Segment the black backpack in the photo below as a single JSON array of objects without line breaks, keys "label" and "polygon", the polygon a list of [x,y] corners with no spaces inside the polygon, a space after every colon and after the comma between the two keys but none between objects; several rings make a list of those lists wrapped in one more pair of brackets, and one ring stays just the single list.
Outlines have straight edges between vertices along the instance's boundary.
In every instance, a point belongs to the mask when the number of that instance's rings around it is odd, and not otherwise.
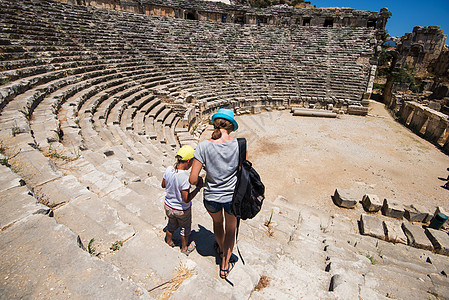
[{"label": "black backpack", "polygon": [[265,197],[264,198],[265,187],[261,180],[259,175],[250,162],[246,158],[246,139],[242,138],[238,138],[239,154],[239,168],[237,174],[237,182],[233,197],[231,209],[233,214],[237,217],[236,239],[238,252],[243,264],[245,264],[238,247],[238,235],[240,220],[250,219],[256,216],[260,210]]},{"label": "black backpack", "polygon": [[265,187],[261,180],[259,175],[256,170],[252,167],[252,163],[246,159],[246,139],[242,138],[238,138],[239,152],[239,169],[237,175],[237,182],[233,197],[231,209],[234,215],[239,219],[245,220],[255,217],[260,210],[265,197],[264,198]]}]

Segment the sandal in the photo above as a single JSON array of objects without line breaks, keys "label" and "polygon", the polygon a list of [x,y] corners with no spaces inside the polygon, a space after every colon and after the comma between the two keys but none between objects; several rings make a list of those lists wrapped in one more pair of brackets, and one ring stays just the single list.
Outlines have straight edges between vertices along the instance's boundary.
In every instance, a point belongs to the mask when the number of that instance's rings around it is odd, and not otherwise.
[{"label": "sandal", "polygon": [[165,239],[166,244],[173,248],[174,246],[175,248],[175,242],[174,244],[173,239],[170,244],[166,242],[168,241]]},{"label": "sandal", "polygon": [[233,261],[229,261],[228,268],[226,269],[222,269],[220,266],[220,278],[225,279],[226,279],[230,272],[233,268],[235,266],[235,262]]},{"label": "sandal", "polygon": [[223,258],[223,253],[224,252],[220,251],[220,248],[217,242],[215,240],[214,245],[214,249],[217,255],[221,258]]},{"label": "sandal", "polygon": [[181,249],[181,253],[185,254],[187,256],[192,252],[195,250],[196,245],[194,241],[192,241],[188,247],[186,251],[182,251]]}]

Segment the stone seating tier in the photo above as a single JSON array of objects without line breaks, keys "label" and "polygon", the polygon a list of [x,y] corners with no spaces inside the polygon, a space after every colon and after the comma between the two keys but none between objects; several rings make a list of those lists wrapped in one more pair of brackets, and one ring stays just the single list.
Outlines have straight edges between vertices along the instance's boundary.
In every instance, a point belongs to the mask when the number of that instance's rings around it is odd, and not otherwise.
[{"label": "stone seating tier", "polygon": [[[357,64],[357,59],[369,49],[373,31],[338,28],[325,29],[292,27],[288,30],[232,24],[213,24],[108,11],[44,0],[2,0],[0,4],[1,99],[0,136],[6,140],[8,149],[20,152],[10,161],[23,164],[18,171],[38,195],[48,195],[47,204],[54,207],[55,220],[33,216],[17,223],[13,220],[1,225],[3,237],[14,235],[25,227],[46,228],[49,236],[53,238],[52,225],[70,233],[58,236],[57,242],[72,241],[79,234],[80,243],[86,245],[95,237],[97,247],[104,255],[101,260],[78,251],[75,256],[83,261],[82,269],[94,268],[103,277],[121,272],[117,296],[124,298],[138,295],[147,296],[146,290],[169,278],[179,261],[178,252],[165,247],[160,237],[165,220],[160,202],[163,196],[160,186],[161,175],[166,167],[171,164],[178,145],[197,144],[191,134],[178,128],[185,110],[189,109],[194,120],[195,110],[192,104],[181,103],[188,96],[205,117],[222,107],[284,104],[287,99],[301,96],[325,100],[341,90],[341,98],[358,101],[364,89],[366,67]],[[298,213],[279,204],[283,213],[276,214],[279,238],[288,243],[268,238],[264,244],[259,242],[267,233],[259,228],[266,216],[260,215],[250,227],[242,230],[242,247],[262,270],[277,273],[270,266],[283,269],[276,255],[285,256],[287,261],[305,270],[308,266],[299,266],[289,249],[304,249],[305,232],[296,241],[293,236],[298,224]],[[223,295],[249,296],[259,277],[251,267],[233,271],[247,287],[243,292],[239,286],[234,290],[212,279],[217,269],[204,257],[195,258],[197,275],[191,281],[204,287],[199,296],[211,291],[225,291]],[[312,291],[321,298],[328,297],[329,274],[322,270],[312,279],[302,278],[310,295]],[[317,225],[312,235],[314,248],[309,254],[319,254],[317,260],[324,261],[327,256],[320,247],[325,237]],[[116,255],[108,248],[119,239],[125,246]],[[350,82],[347,94],[332,76],[343,76],[343,82]],[[206,219],[199,208],[195,208],[200,224],[206,224]],[[163,268],[152,258],[161,255],[166,263]],[[94,286],[92,295],[107,296]],[[36,205],[30,208],[25,214],[33,213]],[[332,60],[340,50],[339,61]],[[106,286],[114,286],[115,281],[111,279]],[[140,274],[143,263],[147,272]],[[291,293],[286,290],[280,296],[286,296]],[[306,227],[313,227],[309,222],[303,222]],[[142,257],[139,249],[147,249]],[[44,147],[55,152],[46,153]]]}]

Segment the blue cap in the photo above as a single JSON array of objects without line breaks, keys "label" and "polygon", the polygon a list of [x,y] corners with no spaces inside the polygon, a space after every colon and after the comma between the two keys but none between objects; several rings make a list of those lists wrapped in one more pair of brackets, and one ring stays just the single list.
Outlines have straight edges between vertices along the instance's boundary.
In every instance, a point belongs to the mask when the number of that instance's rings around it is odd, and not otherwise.
[{"label": "blue cap", "polygon": [[232,110],[228,109],[220,108],[217,113],[215,113],[212,117],[212,122],[213,122],[218,118],[224,119],[229,121],[233,124],[234,130],[234,131],[238,129],[238,125],[234,118],[234,113]]}]

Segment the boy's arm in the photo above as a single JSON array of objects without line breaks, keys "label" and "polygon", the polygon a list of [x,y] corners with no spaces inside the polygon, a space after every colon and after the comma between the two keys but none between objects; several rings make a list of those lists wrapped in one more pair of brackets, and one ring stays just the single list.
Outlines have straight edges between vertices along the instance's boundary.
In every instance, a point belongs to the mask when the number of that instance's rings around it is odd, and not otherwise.
[{"label": "boy's arm", "polygon": [[161,185],[162,188],[165,188],[166,187],[165,178],[163,178]]},{"label": "boy's arm", "polygon": [[184,202],[187,203],[188,203],[197,195],[200,190],[201,189],[197,187],[191,192],[190,193],[189,189],[183,190],[181,192],[182,197]]}]

